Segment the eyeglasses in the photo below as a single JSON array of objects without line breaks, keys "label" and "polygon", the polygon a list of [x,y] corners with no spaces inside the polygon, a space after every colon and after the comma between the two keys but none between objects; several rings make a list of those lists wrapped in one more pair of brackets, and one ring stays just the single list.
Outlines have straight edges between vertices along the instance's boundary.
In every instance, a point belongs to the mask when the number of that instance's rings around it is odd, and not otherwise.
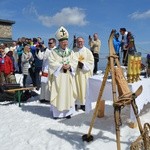
[{"label": "eyeglasses", "polygon": [[47,43],[50,44],[50,45],[54,43],[49,43],[51,42]]}]

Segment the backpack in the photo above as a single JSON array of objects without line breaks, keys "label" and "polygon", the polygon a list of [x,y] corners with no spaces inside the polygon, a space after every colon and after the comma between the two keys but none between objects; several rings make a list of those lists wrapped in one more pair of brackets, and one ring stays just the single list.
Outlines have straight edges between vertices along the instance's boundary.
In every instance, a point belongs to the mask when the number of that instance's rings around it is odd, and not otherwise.
[{"label": "backpack", "polygon": [[26,102],[28,99],[32,97],[31,92],[28,90],[27,90],[23,92],[21,96],[21,102]]}]

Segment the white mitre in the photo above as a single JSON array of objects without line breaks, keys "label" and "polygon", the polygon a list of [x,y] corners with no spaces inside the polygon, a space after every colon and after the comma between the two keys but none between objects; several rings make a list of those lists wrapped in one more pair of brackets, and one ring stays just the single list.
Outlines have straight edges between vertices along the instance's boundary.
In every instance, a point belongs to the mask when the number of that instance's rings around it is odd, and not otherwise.
[{"label": "white mitre", "polygon": [[55,35],[57,40],[59,41],[68,40],[69,36],[69,34],[67,30],[62,26],[56,31]]}]

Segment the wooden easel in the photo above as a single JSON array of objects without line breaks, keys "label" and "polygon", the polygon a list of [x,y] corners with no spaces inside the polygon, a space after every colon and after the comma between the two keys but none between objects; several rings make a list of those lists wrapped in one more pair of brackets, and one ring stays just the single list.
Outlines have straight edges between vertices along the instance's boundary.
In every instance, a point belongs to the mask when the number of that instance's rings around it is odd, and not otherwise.
[{"label": "wooden easel", "polygon": [[[141,85],[135,93],[133,93],[131,92],[128,86],[128,84],[122,72],[121,66],[119,62],[118,57],[115,52],[114,50],[113,43],[113,39],[115,31],[116,30],[112,30],[112,31],[109,38],[108,43],[110,51],[110,54],[109,54],[107,66],[105,72],[100,90],[97,101],[94,113],[91,121],[90,126],[88,133],[82,136],[82,140],[85,141],[89,142],[93,140],[93,136],[91,134],[92,128],[94,124],[94,122],[97,116],[97,114],[102,97],[105,86],[108,76],[109,72],[111,74],[112,78],[112,87],[113,101],[114,113],[114,117],[116,132],[116,136],[117,150],[121,150],[120,139],[120,134],[121,116],[120,118],[121,113],[121,109],[125,107],[127,105],[131,104],[135,114],[139,129],[141,136],[142,136],[144,132],[143,131],[140,119],[138,113],[138,109],[135,100],[135,98],[139,96],[142,92],[142,87]],[[118,75],[119,75],[120,78],[116,79],[117,73],[116,69],[117,69],[120,71]],[[118,88],[119,97],[117,97],[116,90]],[[143,142],[146,148],[147,143],[146,143],[143,138]],[[120,81],[124,82],[122,83],[124,84],[120,85]],[[147,149],[145,148],[145,150],[149,150]],[[116,64],[116,66],[113,65]]]}]

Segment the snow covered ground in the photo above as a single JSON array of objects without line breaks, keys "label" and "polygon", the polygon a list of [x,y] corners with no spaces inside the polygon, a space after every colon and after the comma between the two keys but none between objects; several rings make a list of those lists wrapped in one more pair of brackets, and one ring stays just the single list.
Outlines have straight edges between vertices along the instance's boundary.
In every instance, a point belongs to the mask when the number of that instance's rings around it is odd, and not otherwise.
[{"label": "snow covered ground", "polygon": [[[92,131],[92,135],[94,136],[94,141],[89,143],[83,142],[81,138],[83,134],[85,134],[88,132],[89,126],[92,116],[92,111],[90,114],[86,114],[82,111],[77,112],[71,119],[54,120],[50,111],[50,106],[47,104],[42,104],[35,100],[31,99],[26,103],[22,104],[22,106],[18,108],[18,104],[14,104],[4,105],[4,103],[0,104],[0,150],[90,150],[101,149],[105,150],[112,149],[116,150],[115,134],[115,130],[113,118],[113,109],[112,105],[110,101],[106,101],[106,106],[105,117],[101,119],[97,118]],[[121,128],[121,146],[123,150],[129,150],[129,144],[135,140],[139,134],[138,128],[132,129],[128,127],[127,122],[129,114],[128,108],[123,110],[122,115],[123,126]],[[142,123],[149,122],[150,114],[150,104],[147,104],[144,108],[140,115]]]},{"label": "snow covered ground", "polygon": [[[4,102],[0,102],[0,150],[99,150],[109,150],[111,149],[116,150],[116,139],[113,115],[113,107],[111,101],[106,101],[105,117],[96,119],[94,126],[92,130],[92,134],[95,140],[89,143],[82,141],[82,135],[87,134],[92,117],[93,111],[86,115],[81,109],[73,115],[71,119],[64,119],[54,120],[50,111],[50,104],[42,104],[38,102],[39,96],[27,100],[29,101],[25,103],[22,103],[22,107],[18,107],[18,104],[8,104]],[[128,127],[129,111],[129,107],[127,107],[122,110],[122,121],[123,125],[121,127],[121,146],[122,150],[129,150],[130,144],[140,135],[138,128],[132,129]],[[142,124],[149,122],[150,124],[150,104],[147,104],[144,108],[140,114]]]}]

